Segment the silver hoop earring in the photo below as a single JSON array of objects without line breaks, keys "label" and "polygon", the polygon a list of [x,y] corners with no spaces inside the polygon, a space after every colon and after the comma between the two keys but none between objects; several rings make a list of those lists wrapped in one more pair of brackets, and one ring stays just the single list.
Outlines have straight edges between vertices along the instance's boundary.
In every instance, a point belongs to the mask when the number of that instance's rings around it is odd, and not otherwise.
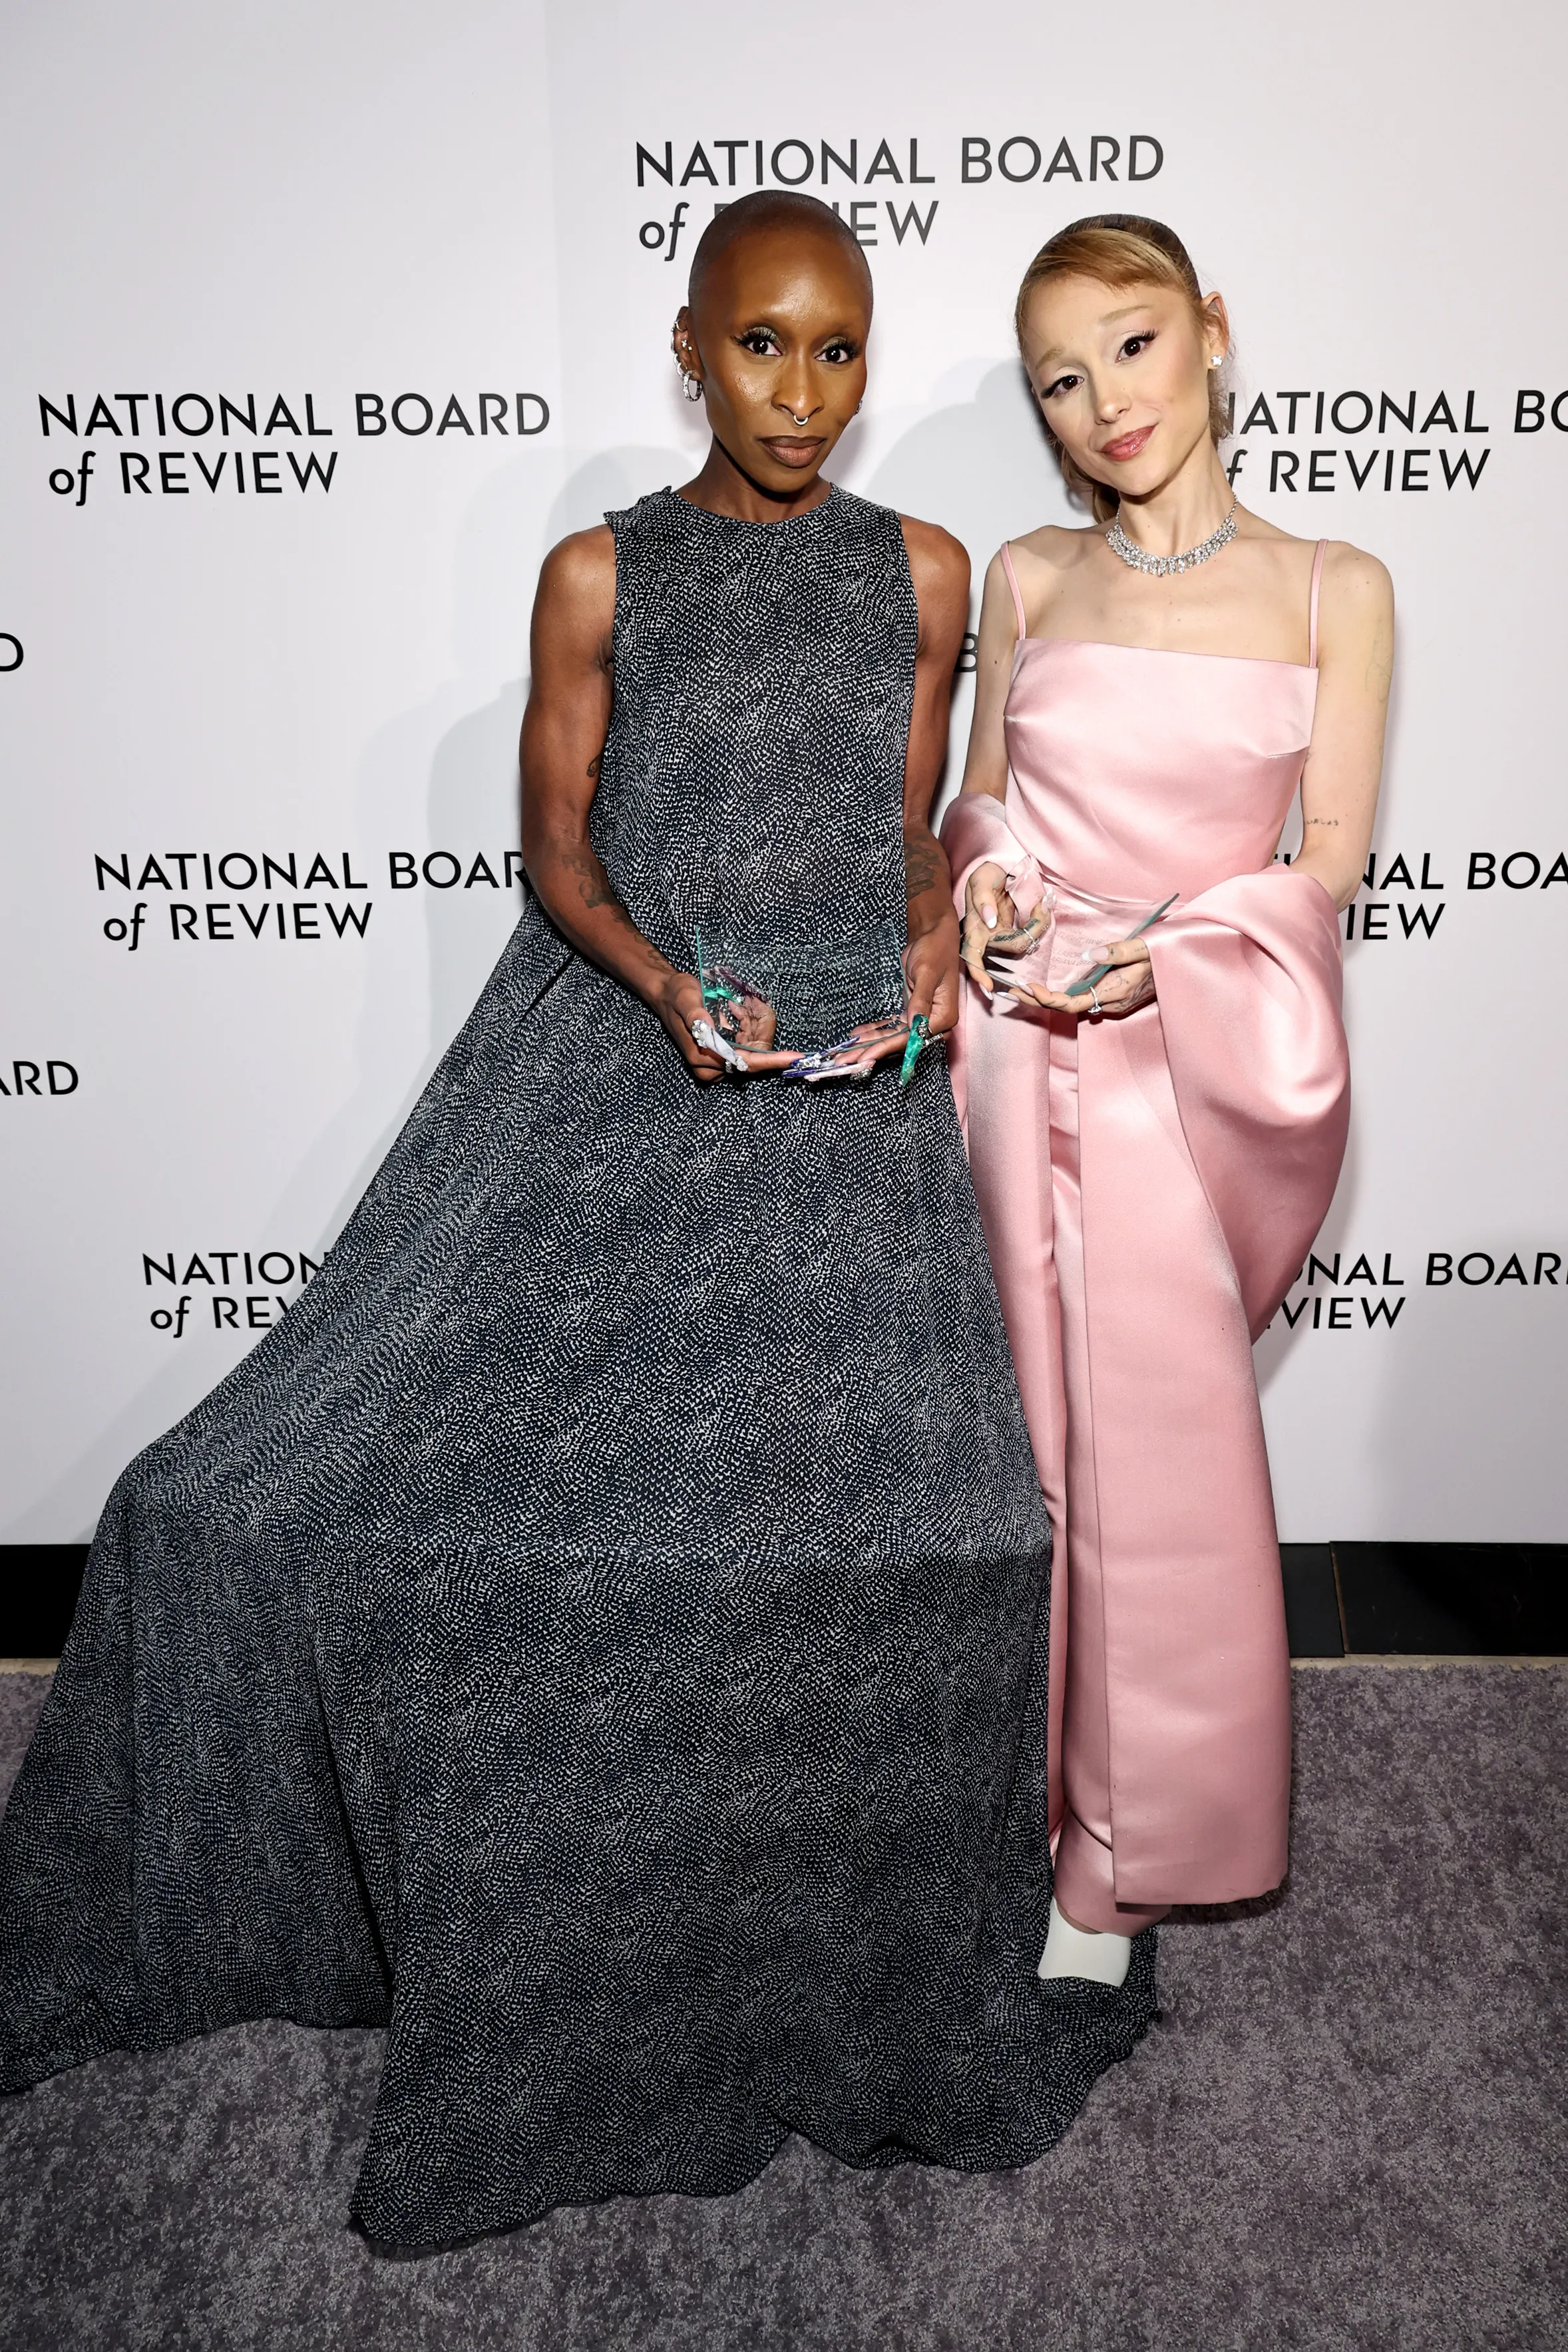
[{"label": "silver hoop earring", "polygon": [[703,386],[701,381],[694,375],[687,372],[682,368],[682,389],[685,398],[689,402],[695,403],[703,397]]}]

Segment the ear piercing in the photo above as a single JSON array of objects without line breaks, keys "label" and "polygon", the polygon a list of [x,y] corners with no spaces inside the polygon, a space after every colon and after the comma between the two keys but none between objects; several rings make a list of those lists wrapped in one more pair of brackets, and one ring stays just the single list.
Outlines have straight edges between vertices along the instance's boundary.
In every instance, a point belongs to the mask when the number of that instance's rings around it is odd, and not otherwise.
[{"label": "ear piercing", "polygon": [[1212,368],[1219,368],[1223,363],[1226,354],[1221,353],[1212,355],[1210,364]]},{"label": "ear piercing", "polygon": [[689,371],[686,362],[689,354],[689,344],[675,349],[673,356],[681,378],[682,392],[687,400],[694,403],[703,397],[702,381]]}]

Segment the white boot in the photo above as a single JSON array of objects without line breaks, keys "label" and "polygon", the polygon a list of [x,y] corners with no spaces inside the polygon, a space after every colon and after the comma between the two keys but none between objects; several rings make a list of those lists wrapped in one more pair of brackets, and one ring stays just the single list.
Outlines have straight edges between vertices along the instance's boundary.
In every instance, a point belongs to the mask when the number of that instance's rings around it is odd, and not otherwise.
[{"label": "white boot", "polygon": [[1060,1912],[1053,1896],[1050,1906],[1047,1937],[1037,1974],[1043,1979],[1074,1978],[1117,1988],[1124,1983],[1128,1971],[1132,1939],[1110,1931],[1086,1931],[1076,1927]]}]

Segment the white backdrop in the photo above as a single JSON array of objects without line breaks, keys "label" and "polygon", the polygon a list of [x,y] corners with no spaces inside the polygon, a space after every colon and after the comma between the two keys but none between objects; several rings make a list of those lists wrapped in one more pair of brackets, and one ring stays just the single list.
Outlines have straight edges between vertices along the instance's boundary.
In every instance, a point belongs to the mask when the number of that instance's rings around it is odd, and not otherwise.
[{"label": "white backdrop", "polygon": [[1268,0],[1232,23],[1127,0],[1113,31],[1083,10],[840,6],[792,67],[774,19],[699,0],[674,15],[580,0],[321,0],[251,11],[64,0],[5,18],[0,95],[7,336],[0,398],[0,727],[5,781],[0,1118],[9,1149],[1,1540],[85,1536],[121,1465],[237,1360],[331,1240],[480,985],[515,914],[515,743],[538,560],[562,533],[695,468],[702,422],[679,401],[667,341],[695,233],[729,192],[788,179],[855,210],[879,289],[870,397],[834,471],[849,487],[947,524],[982,566],[1003,535],[1070,515],[1022,391],[1008,330],[1017,277],[1045,236],[1081,213],[1124,205],[1170,219],[1230,303],[1238,342],[1237,489],[1288,529],[1359,541],[1390,563],[1401,604],[1400,658],[1385,805],[1346,961],[1358,1103],[1349,1164],[1318,1255],[1258,1352],[1285,1538],[1568,1538],[1568,1479],[1554,1426],[1568,1355],[1560,972],[1568,907],[1556,670],[1568,446],[1568,326],[1556,296],[1563,20],[1541,5],[1415,18],[1389,0],[1328,0],[1309,17]]}]

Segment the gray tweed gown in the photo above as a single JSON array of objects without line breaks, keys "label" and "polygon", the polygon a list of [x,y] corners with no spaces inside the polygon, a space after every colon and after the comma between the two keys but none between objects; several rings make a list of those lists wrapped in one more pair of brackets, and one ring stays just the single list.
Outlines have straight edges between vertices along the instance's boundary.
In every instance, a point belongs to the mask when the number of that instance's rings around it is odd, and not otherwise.
[{"label": "gray tweed gown", "polygon": [[[1152,1937],[1141,1938],[1126,1990],[1044,1997],[1034,1974],[1047,1908],[1044,1667],[1049,1538],[944,1070],[932,1055],[903,1095],[890,1069],[857,1091],[692,1082],[651,1013],[569,948],[531,901],[482,997],[321,1272],[282,1324],[120,1480],[102,1517],[72,1638],[0,1834],[0,2086],[15,2090],[109,2050],[159,2046],[249,2018],[388,2026],[384,2074],[353,2210],[377,2240],[426,2247],[619,2192],[732,2190],[795,2130],[858,2165],[917,2157],[974,2169],[1021,2162],[1050,2145],[1152,2015]],[[617,516],[615,712],[592,823],[603,860],[635,920],[675,958],[700,921],[816,940],[902,913],[900,804],[918,618],[897,516],[845,494],[773,526],[716,518],[666,491]]]}]

